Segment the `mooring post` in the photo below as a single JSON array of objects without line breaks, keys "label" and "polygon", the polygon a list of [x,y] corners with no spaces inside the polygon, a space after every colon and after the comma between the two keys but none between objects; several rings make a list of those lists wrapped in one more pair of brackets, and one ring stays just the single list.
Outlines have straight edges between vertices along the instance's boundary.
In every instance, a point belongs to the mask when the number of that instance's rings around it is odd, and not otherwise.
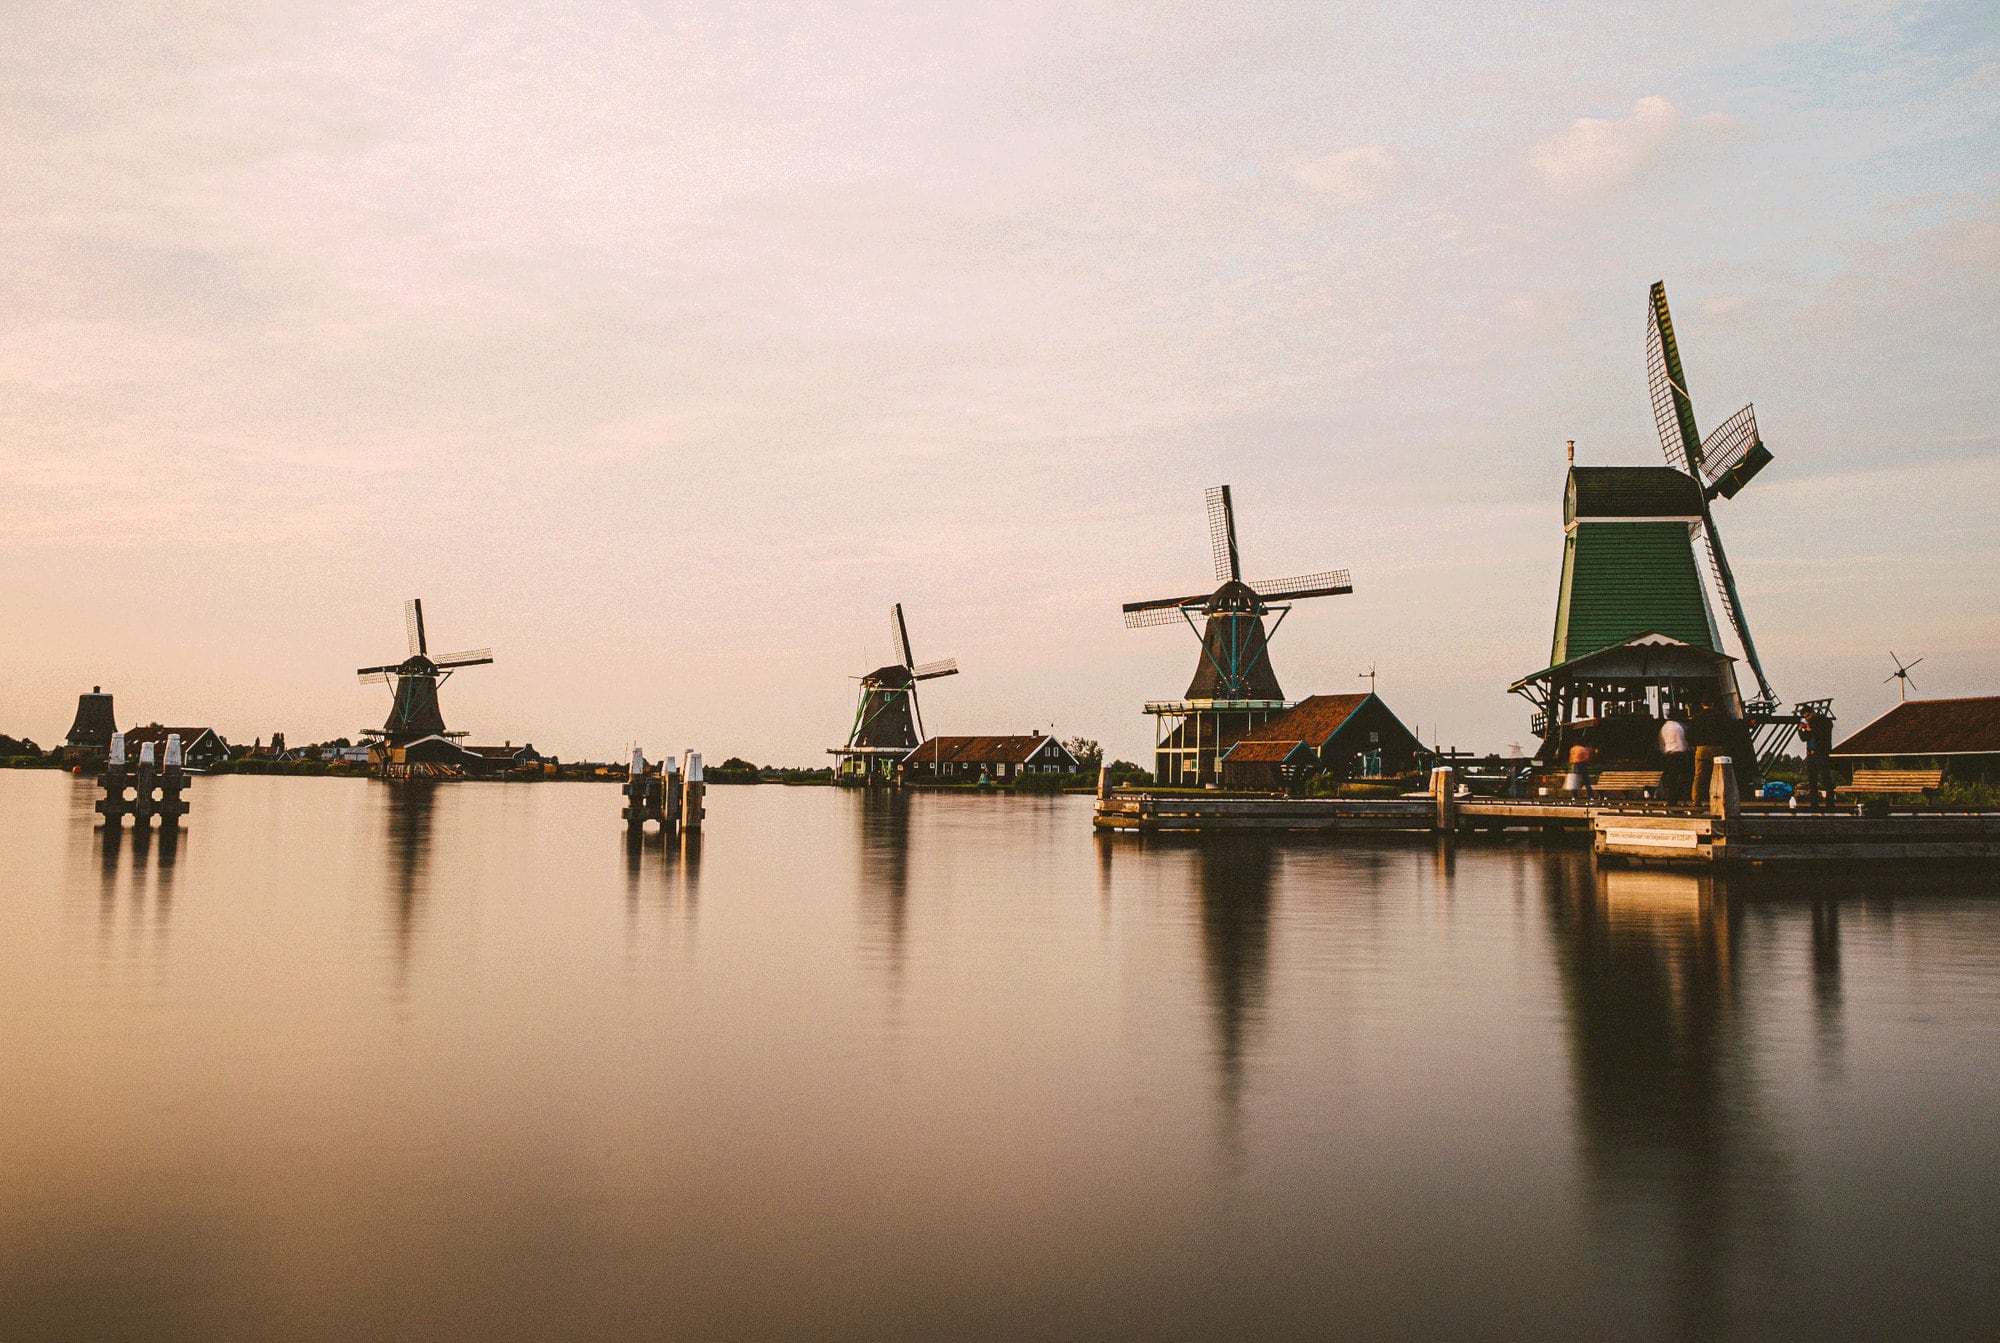
[{"label": "mooring post", "polygon": [[1431,793],[1435,808],[1435,827],[1441,833],[1452,834],[1456,827],[1457,804],[1454,792],[1455,786],[1455,770],[1449,766],[1437,766],[1431,772]]},{"label": "mooring post", "polygon": [[703,795],[704,790],[702,757],[699,752],[689,751],[686,755],[686,768],[683,786],[682,825],[684,833],[698,833],[701,829],[704,816]]},{"label": "mooring post", "polygon": [[1712,818],[1728,820],[1737,818],[1740,813],[1740,803],[1732,757],[1718,756],[1713,759],[1710,787],[1709,809]]},{"label": "mooring post", "polygon": [[126,744],[124,733],[114,733],[111,739],[105,772],[100,778],[100,785],[105,795],[94,804],[94,808],[110,826],[120,826],[128,807],[125,795],[126,785]]},{"label": "mooring post", "polygon": [[660,782],[662,806],[661,814],[662,834],[670,836],[677,833],[680,827],[682,812],[681,776],[679,764],[670,752],[661,763]]},{"label": "mooring post", "polygon": [[629,832],[642,830],[649,813],[648,802],[648,768],[643,749],[635,745],[628,768],[628,777],[622,789],[627,801],[621,813]]},{"label": "mooring post", "polygon": [[1102,802],[1108,800],[1111,793],[1109,766],[1101,764],[1098,775],[1096,793],[1097,801]]},{"label": "mooring post", "polygon": [[188,803],[180,796],[188,781],[184,768],[183,746],[179,734],[169,734],[166,745],[162,777],[159,784],[161,796],[156,809],[162,820],[162,827],[170,830],[178,826],[179,820],[188,810]]},{"label": "mooring post", "polygon": [[153,742],[144,742],[141,746],[137,775],[137,783],[133,811],[138,824],[142,827],[149,826],[154,812],[154,794],[156,786],[156,763],[155,748]]}]

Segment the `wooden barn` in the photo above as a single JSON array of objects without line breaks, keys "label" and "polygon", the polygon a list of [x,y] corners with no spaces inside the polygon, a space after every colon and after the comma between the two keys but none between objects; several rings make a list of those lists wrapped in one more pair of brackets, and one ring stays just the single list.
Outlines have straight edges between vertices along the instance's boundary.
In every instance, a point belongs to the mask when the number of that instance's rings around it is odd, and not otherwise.
[{"label": "wooden barn", "polygon": [[1833,756],[1887,766],[1943,768],[1949,776],[1961,780],[2000,780],[2000,696],[1914,700],[1901,703],[1833,747]]},{"label": "wooden barn", "polygon": [[1282,792],[1315,775],[1343,779],[1398,778],[1421,766],[1429,756],[1416,737],[1374,693],[1311,696],[1240,735],[1220,756],[1224,788]]},{"label": "wooden barn", "polygon": [[1021,775],[1074,773],[1079,767],[1076,757],[1052,736],[1035,734],[1004,736],[949,736],[929,738],[903,758],[900,771],[905,782],[1009,782]]}]

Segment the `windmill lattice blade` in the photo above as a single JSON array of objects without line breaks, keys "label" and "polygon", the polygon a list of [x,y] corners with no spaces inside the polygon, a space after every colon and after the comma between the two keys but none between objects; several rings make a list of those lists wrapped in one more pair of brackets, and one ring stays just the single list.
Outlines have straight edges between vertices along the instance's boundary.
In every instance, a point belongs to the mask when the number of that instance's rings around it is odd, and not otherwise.
[{"label": "windmill lattice blade", "polygon": [[912,668],[912,677],[916,680],[924,680],[951,675],[958,674],[959,669],[955,658],[945,658]]},{"label": "windmill lattice blade", "polygon": [[1240,574],[1233,520],[1233,508],[1230,487],[1224,485],[1209,488],[1206,493],[1209,526],[1216,581],[1222,583],[1237,579]]},{"label": "windmill lattice blade", "polygon": [[1703,445],[1703,474],[1707,482],[1712,484],[1740,461],[1761,442],[1754,413],[1754,405],[1747,405],[1713,431]]},{"label": "windmill lattice blade", "polygon": [[364,685],[385,683],[390,679],[387,669],[378,668],[359,671],[358,675],[359,683]]},{"label": "windmill lattice blade", "polygon": [[379,666],[357,669],[357,675],[366,676],[379,673],[384,674],[392,673],[398,670],[401,664],[387,664]]},{"label": "windmill lattice blade", "polygon": [[411,598],[405,602],[406,628],[408,651],[411,656],[422,655],[425,651],[420,599]]},{"label": "windmill lattice blade", "polygon": [[1711,519],[1703,529],[1710,566],[1725,615],[1736,635],[1758,684],[1761,698],[1774,702],[1776,697],[1761,667],[1760,661],[1736,596],[1733,579],[1714,524]]},{"label": "windmill lattice blade", "polygon": [[1201,599],[1197,599],[1193,602],[1143,606],[1137,609],[1127,608],[1124,613],[1125,627],[1134,629],[1182,622],[1184,610],[1197,604]]},{"label": "windmill lattice blade", "polygon": [[1206,605],[1210,594],[1201,593],[1162,599],[1154,599],[1123,604],[1122,610],[1128,613],[1157,608],[1169,608],[1193,605]]},{"label": "windmill lattice blade", "polygon": [[1675,468],[1693,474],[1700,464],[1701,445],[1681,367],[1663,282],[1655,282],[1650,293],[1648,332],[1648,378],[1655,421],[1667,460]]},{"label": "windmill lattice blade", "polygon": [[903,666],[909,668],[914,666],[914,660],[901,605],[897,602],[892,609],[892,620],[895,642],[893,646],[901,652]]},{"label": "windmill lattice blade", "polygon": [[433,660],[440,668],[484,664],[493,662],[492,649],[488,647],[450,654]]},{"label": "windmill lattice blade", "polygon": [[1294,600],[1325,595],[1343,595],[1352,592],[1350,572],[1342,569],[1284,579],[1252,583],[1251,587],[1266,601]]}]

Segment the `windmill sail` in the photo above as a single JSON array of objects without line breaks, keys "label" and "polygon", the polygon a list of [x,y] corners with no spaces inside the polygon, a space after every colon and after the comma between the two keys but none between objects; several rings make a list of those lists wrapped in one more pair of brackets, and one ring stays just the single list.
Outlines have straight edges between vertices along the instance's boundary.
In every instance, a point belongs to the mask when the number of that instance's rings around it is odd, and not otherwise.
[{"label": "windmill sail", "polygon": [[[1748,662],[1764,702],[1774,704],[1777,698],[1762,668],[1709,503],[1713,480],[1708,472],[1674,332],[1663,282],[1655,282],[1649,294],[1648,373],[1652,404],[1664,452],[1669,464],[1703,482],[1702,529],[1709,567],[1723,612]],[[1719,439],[1724,451],[1722,472],[1746,466],[1727,493],[1733,495],[1771,456],[1757,435],[1753,411],[1747,407],[1724,424]],[[1733,463],[1726,454],[1738,453]],[[1761,452],[1762,460],[1749,464]]]},{"label": "windmill sail", "polygon": [[1230,487],[1222,485],[1210,488],[1206,493],[1211,541],[1216,579],[1219,584],[1239,580],[1240,572]]}]

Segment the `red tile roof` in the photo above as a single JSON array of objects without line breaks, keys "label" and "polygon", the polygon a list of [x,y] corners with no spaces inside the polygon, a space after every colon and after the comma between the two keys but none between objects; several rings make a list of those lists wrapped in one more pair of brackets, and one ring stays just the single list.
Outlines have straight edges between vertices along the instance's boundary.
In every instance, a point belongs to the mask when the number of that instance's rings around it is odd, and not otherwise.
[{"label": "red tile roof", "polygon": [[916,748],[905,758],[908,762],[920,764],[945,763],[974,764],[1022,764],[1053,739],[1044,735],[1021,735],[1017,736],[935,736]]},{"label": "red tile roof", "polygon": [[[1241,741],[1283,741],[1302,740],[1318,752],[1371,695],[1362,693],[1312,696],[1244,733]],[[1238,761],[1248,758],[1237,754]]]},{"label": "red tile roof", "polygon": [[1920,700],[1901,703],[1836,746],[1833,753],[1842,756],[1929,756],[2000,753],[2000,696]]},{"label": "red tile roof", "polygon": [[1257,739],[1248,739],[1240,741],[1226,752],[1225,759],[1230,763],[1269,763],[1282,764],[1294,753],[1308,749],[1303,741],[1296,739],[1280,741]]}]

